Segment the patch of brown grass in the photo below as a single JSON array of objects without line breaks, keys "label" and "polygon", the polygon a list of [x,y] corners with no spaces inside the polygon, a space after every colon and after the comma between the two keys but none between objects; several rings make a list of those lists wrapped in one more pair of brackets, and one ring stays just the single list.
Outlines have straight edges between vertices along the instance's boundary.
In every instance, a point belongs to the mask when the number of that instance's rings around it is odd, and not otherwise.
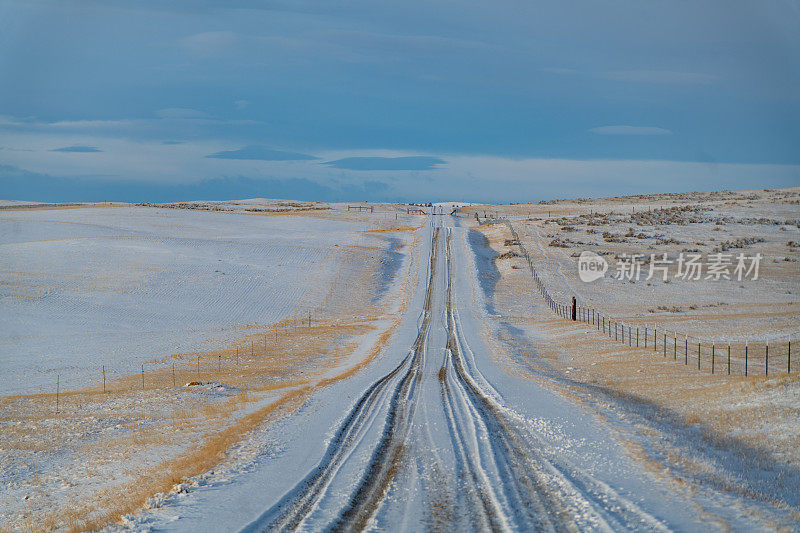
[{"label": "patch of brown grass", "polygon": [[[100,466],[86,470],[86,479],[99,477],[110,468],[123,482],[105,478],[104,487],[85,499],[54,509],[41,500],[14,529],[30,528],[38,531],[65,528],[76,531],[98,529],[140,508],[152,494],[169,491],[175,483],[208,470],[222,459],[229,448],[254,428],[291,412],[317,390],[350,377],[372,361],[386,345],[408,303],[408,290],[415,276],[412,272],[402,282],[402,299],[363,357],[350,361],[365,335],[378,328],[379,313],[369,305],[376,267],[373,256],[352,247],[341,247],[339,259],[358,266],[351,277],[334,284],[313,314],[310,326],[303,312],[269,327],[252,324],[243,326],[238,339],[222,349],[183,353],[161,358],[145,365],[143,388],[141,372],[107,380],[107,392],[103,393],[101,374],[95,386],[60,392],[60,413],[55,414],[55,394],[35,394],[0,397],[0,421],[27,422],[1,434],[0,447],[34,453],[75,450]],[[116,467],[130,460],[137,462],[149,448],[197,443],[166,454],[162,463],[136,472]],[[183,387],[188,381],[219,381],[236,389],[217,397],[196,396],[194,387]],[[89,438],[80,427],[110,416],[121,430]],[[408,249],[416,249],[417,235]],[[70,431],[52,430],[70,425]],[[264,407],[255,403],[269,401]]]},{"label": "patch of brown grass", "polygon": [[373,230],[364,230],[363,233],[376,233],[399,232],[413,232],[421,228],[424,225],[419,225],[417,226],[408,226],[392,227]]}]

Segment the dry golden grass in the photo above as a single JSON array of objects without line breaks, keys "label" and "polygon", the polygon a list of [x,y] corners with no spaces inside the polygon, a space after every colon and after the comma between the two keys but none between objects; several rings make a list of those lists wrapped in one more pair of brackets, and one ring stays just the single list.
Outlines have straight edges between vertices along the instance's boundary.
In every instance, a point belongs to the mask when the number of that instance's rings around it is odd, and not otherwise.
[{"label": "dry golden grass", "polygon": [[[414,273],[402,280],[403,298],[386,320],[379,320],[380,310],[372,309],[372,288],[377,267],[373,248],[365,247],[367,254],[353,247],[343,252],[353,274],[331,287],[314,312],[310,326],[303,313],[270,326],[243,325],[239,339],[220,350],[185,353],[159,359],[145,366],[143,388],[141,372],[109,380],[104,394],[100,378],[96,386],[59,394],[60,412],[55,414],[55,394],[16,395],[0,398],[0,423],[10,422],[0,438],[2,448],[35,455],[73,449],[91,465],[79,467],[87,480],[97,480],[112,471],[115,479],[102,479],[104,488],[57,508],[48,505],[45,494],[33,493],[23,517],[11,525],[12,529],[53,530],[60,527],[72,531],[95,530],[141,508],[152,494],[170,491],[175,484],[210,469],[225,457],[227,450],[254,429],[291,412],[317,390],[352,376],[378,355],[396,327],[407,304],[407,291]],[[221,395],[197,396],[194,387],[183,387],[187,381],[220,382],[233,389]],[[142,465],[141,459],[156,447],[164,461],[130,470],[120,466],[126,462]],[[123,428],[110,436],[88,437],[93,428],[109,420]],[[356,360],[352,354],[367,339],[372,339],[368,350]],[[70,427],[70,431],[53,431],[53,427]],[[165,445],[174,451],[162,454]]]},{"label": "dry golden grass", "polygon": [[374,233],[397,232],[413,232],[421,228],[422,224],[417,226],[400,226],[393,228],[388,228],[372,230],[367,230],[363,233]]},{"label": "dry golden grass", "polygon": [[112,203],[105,203],[101,204],[86,204],[68,205],[46,204],[25,204],[17,206],[4,206],[1,211],[32,211],[55,210],[83,209],[94,208],[100,208],[109,207],[117,205],[124,205],[126,204]]},{"label": "dry golden grass", "polygon": [[[800,373],[786,374],[785,342],[779,347],[784,351],[771,369],[772,375],[764,376],[762,344],[751,348],[751,371],[757,372],[746,377],[741,374],[743,345],[739,343],[732,344],[733,375],[727,375],[726,346],[717,346],[717,373],[712,375],[709,370],[709,346],[703,346],[702,371],[697,371],[695,354],[696,344],[690,344],[690,364],[684,365],[683,340],[679,336],[677,358],[670,345],[665,358],[660,339],[658,352],[654,352],[651,340],[648,348],[627,346],[610,339],[591,325],[569,321],[555,315],[544,305],[532,286],[528,269],[513,269],[501,260],[496,263],[501,275],[496,288],[495,302],[507,321],[514,326],[535,326],[538,335],[530,340],[529,356],[525,362],[529,367],[554,369],[576,382],[575,392],[580,392],[580,383],[604,391],[611,396],[650,407],[668,417],[677,425],[696,427],[704,438],[722,447],[747,449],[766,465],[775,457],[800,469],[800,432],[796,431],[800,408],[796,401],[775,402],[787,388],[800,391]],[[482,230],[498,253],[506,250],[505,241],[511,237],[505,226],[489,224]],[[753,302],[754,316],[763,316],[772,305]],[[578,402],[580,398],[566,389],[560,390]],[[686,457],[676,457],[672,460],[686,462]],[[665,468],[651,462],[650,468]],[[520,292],[527,294],[520,302]],[[785,306],[779,313],[789,313]],[[693,318],[703,320],[704,314]],[[539,380],[545,386],[550,382]]]},{"label": "dry golden grass", "polygon": [[[800,334],[800,247],[796,246],[797,204],[800,187],[776,190],[726,191],[588,199],[560,200],[552,204],[524,204],[486,207],[486,211],[497,211],[499,216],[513,217],[513,225],[554,295],[565,301],[574,293],[586,304],[609,315],[641,324],[659,324],[677,328],[682,334],[720,342],[738,338],[785,340],[787,336]],[[710,254],[725,242],[731,243],[743,236],[749,237],[743,248],[729,248],[728,253],[762,254],[758,282],[748,282],[669,279],[667,284],[660,280],[647,281],[648,265],[642,267],[643,276],[635,283],[582,283],[577,276],[576,257],[584,249],[609,255],[612,274],[615,267],[614,259],[624,253],[653,254],[669,253],[673,259],[680,252]],[[666,207],[680,220],[650,219],[649,208]],[[507,260],[505,266],[515,269],[525,269],[524,260]],[[622,238],[621,242],[600,238],[607,231]],[[627,219],[637,213],[647,215],[642,219]],[[594,217],[573,217],[593,213]],[[561,238],[565,243],[550,245]],[[557,218],[570,213],[572,218]]]}]

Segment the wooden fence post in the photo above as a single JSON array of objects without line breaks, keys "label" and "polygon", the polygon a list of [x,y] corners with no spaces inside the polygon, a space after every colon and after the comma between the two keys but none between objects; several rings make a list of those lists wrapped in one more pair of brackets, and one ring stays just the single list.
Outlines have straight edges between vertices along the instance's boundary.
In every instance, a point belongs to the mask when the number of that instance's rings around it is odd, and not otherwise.
[{"label": "wooden fence post", "polygon": [[769,355],[769,349],[768,342],[766,342],[765,345],[765,375],[769,376],[768,375],[768,371]]},{"label": "wooden fence post", "polygon": [[748,345],[746,341],[745,346],[745,368],[744,375],[747,376],[748,374]]}]

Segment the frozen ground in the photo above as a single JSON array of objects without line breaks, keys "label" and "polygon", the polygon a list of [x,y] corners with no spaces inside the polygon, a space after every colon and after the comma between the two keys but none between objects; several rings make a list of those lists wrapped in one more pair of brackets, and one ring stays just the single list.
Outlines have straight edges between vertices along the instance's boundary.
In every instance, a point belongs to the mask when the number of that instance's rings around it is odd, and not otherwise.
[{"label": "frozen ground", "polygon": [[[565,303],[574,295],[580,304],[593,307],[619,319],[677,331],[704,341],[786,341],[788,335],[797,334],[800,329],[800,198],[800,188],[762,191],[728,191],[570,200],[465,209],[483,215],[484,210],[510,221],[537,265],[553,297]],[[678,254],[700,254],[707,265],[707,256],[721,251],[735,257],[742,252],[748,257],[762,254],[758,280],[706,279],[708,271],[704,270],[700,280],[676,277]],[[586,284],[578,278],[577,257],[586,250],[601,254],[609,263],[609,269],[601,279]],[[617,279],[616,267],[623,255],[642,254],[643,260],[639,280]],[[656,271],[653,279],[648,279],[650,254],[660,258],[666,253],[671,262],[667,283],[662,281],[660,272]]]},{"label": "frozen ground", "polygon": [[[476,225],[473,215],[450,216],[451,204],[429,215],[402,217],[404,208],[349,215],[344,206],[321,206],[314,218],[355,224],[361,231],[348,256],[348,268],[313,286],[324,295],[315,324],[303,324],[301,312],[279,328],[258,328],[203,361],[201,389],[171,386],[168,371],[147,375],[149,389],[137,390],[137,375],[118,380],[114,394],[74,394],[61,416],[50,413],[51,396],[7,398],[0,404],[5,454],[0,461],[0,478],[6,486],[0,509],[18,525],[43,512],[47,526],[76,529],[184,531],[389,530],[771,531],[800,529],[800,472],[797,459],[798,380],[791,376],[712,376],[647,352],[610,343],[590,327],[555,317],[532,291],[529,273],[519,267],[505,224]],[[172,206],[177,216],[242,217],[213,211],[232,207],[206,203]],[[280,206],[292,212],[279,214],[275,204],[254,219],[290,219],[309,206]],[[125,461],[134,463],[115,485],[103,479]],[[562,278],[556,260],[545,256],[540,262],[550,277]],[[69,513],[46,514],[50,500]],[[82,467],[101,457],[100,473]],[[241,202],[239,212],[262,202]],[[42,435],[60,446],[42,446]],[[191,360],[180,371],[191,372]]]},{"label": "frozen ground", "polygon": [[[495,288],[482,280],[498,274],[491,262],[478,259],[488,252],[463,219],[433,216],[422,231],[417,276],[407,312],[379,357],[363,371],[314,394],[294,415],[253,434],[214,472],[195,479],[178,491],[152,499],[148,511],[128,518],[124,528],[176,531],[371,530],[626,530],[649,531],[680,530],[770,530],[777,524],[793,524],[792,512],[757,497],[695,478],[690,486],[682,485],[637,458],[621,435],[636,434],[648,444],[656,444],[639,431],[637,422],[623,414],[610,418],[585,399],[564,394],[508,354],[497,339],[504,332],[502,317],[486,309]],[[790,506],[797,506],[796,498],[785,493]]]},{"label": "frozen ground", "polygon": [[355,223],[295,216],[269,217],[133,207],[97,208],[0,212],[0,388],[5,394],[51,390],[58,374],[64,387],[75,388],[98,381],[102,364],[110,377],[135,372],[140,363],[177,353],[219,346],[248,324],[269,324],[283,319],[301,303],[307,291],[327,290],[339,252],[363,239]]},{"label": "frozen ground", "polygon": [[[171,209],[132,207],[29,210],[4,212],[4,249],[20,252],[3,258],[19,273],[24,265],[28,268],[20,283],[3,285],[15,295],[4,299],[3,312],[12,317],[12,305],[28,313],[16,326],[39,324],[33,310],[54,323],[62,341],[72,341],[58,352],[71,363],[62,367],[60,403],[54,394],[3,394],[0,403],[0,529],[57,530],[95,529],[142,505],[146,497],[169,487],[183,476],[193,476],[214,467],[219,457],[246,432],[291,410],[322,382],[333,382],[375,356],[368,343],[377,341],[400,302],[397,292],[408,268],[408,250],[414,245],[413,218],[390,212],[366,216],[326,207],[325,212],[292,212],[222,213],[185,207]],[[117,351],[108,368],[106,393],[98,369],[76,349],[86,345],[106,346],[109,338]],[[45,370],[39,359],[18,364],[27,377]],[[241,204],[273,210],[275,202],[252,201]],[[84,379],[69,379],[68,365]],[[143,376],[134,361],[146,361]],[[121,327],[130,336],[114,335]],[[243,210],[224,202],[225,209]]]}]

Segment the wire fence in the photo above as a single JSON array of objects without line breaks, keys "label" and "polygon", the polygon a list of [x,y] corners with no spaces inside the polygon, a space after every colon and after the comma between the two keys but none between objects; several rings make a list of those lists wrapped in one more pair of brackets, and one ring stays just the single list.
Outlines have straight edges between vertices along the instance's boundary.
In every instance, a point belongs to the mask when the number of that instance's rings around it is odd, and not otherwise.
[{"label": "wire fence", "polygon": [[585,323],[610,340],[627,346],[652,350],[656,354],[709,373],[737,374],[745,376],[787,374],[800,370],[800,364],[797,353],[793,353],[792,336],[788,336],[785,341],[746,341],[734,342],[705,340],[663,327],[635,324],[621,321],[593,307],[578,305],[574,297],[571,303],[562,302],[553,297],[535,267],[527,250],[509,220],[499,219],[508,227],[528,266],[538,290],[549,308],[557,315],[567,320]]},{"label": "wire fence", "polygon": [[[77,394],[124,393],[146,392],[202,385],[234,385],[245,392],[254,381],[253,372],[262,372],[264,361],[271,360],[277,354],[283,354],[297,348],[299,340],[316,335],[319,328],[337,327],[337,322],[321,319],[319,312],[308,309],[305,317],[286,319],[266,327],[257,333],[249,333],[247,340],[239,340],[223,348],[206,352],[190,352],[177,355],[169,360],[132,363],[100,364],[88,379],[74,379],[57,373],[54,388],[44,394],[48,397],[54,393],[55,414],[61,413],[65,399]],[[63,385],[71,383],[79,388],[66,389]]]}]

